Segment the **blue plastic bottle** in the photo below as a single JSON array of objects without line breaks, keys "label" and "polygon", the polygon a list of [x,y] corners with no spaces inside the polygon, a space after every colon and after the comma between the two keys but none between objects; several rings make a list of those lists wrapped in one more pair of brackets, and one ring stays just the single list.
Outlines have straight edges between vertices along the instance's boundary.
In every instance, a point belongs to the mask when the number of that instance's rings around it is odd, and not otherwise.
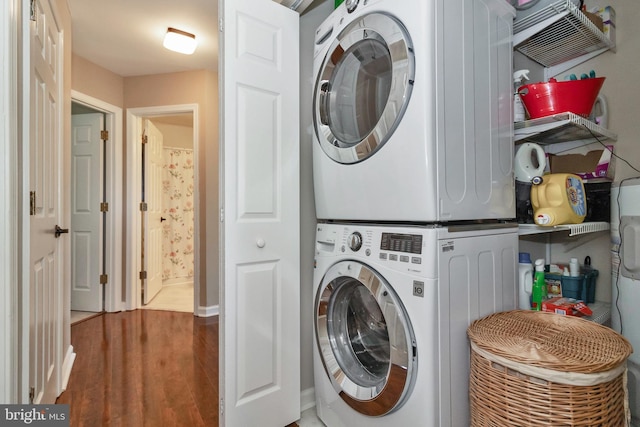
[{"label": "blue plastic bottle", "polygon": [[537,259],[535,262],[535,273],[533,286],[532,291],[532,310],[541,311],[542,309],[542,302],[546,299],[547,295],[547,291],[546,286],[544,275],[544,259]]}]

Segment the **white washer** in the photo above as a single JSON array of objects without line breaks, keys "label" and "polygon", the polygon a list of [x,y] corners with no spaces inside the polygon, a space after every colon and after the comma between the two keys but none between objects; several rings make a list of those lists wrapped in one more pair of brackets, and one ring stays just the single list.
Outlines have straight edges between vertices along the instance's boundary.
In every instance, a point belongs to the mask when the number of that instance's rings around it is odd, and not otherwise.
[{"label": "white washer", "polygon": [[512,22],[515,11],[505,0],[436,0],[411,2],[394,0],[346,0],[316,30],[314,55],[313,160],[317,217],[321,219],[344,220],[435,222],[461,220],[515,218],[513,167],[512,108]]},{"label": "white washer", "polygon": [[469,426],[468,384],[470,352],[466,330],[471,321],[497,311],[514,309],[516,305],[516,256],[518,251],[517,226],[509,225],[498,228],[444,228],[435,226],[403,227],[357,224],[322,223],[317,225],[314,282],[314,371],[317,412],[320,419],[329,427],[438,426]]}]

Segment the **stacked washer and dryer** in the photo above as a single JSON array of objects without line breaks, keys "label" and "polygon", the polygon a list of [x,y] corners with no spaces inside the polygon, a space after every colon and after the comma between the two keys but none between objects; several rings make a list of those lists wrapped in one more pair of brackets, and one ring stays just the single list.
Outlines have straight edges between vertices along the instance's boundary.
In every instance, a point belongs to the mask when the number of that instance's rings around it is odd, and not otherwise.
[{"label": "stacked washer and dryer", "polygon": [[317,223],[314,282],[314,367],[317,414],[330,427],[412,425],[416,426],[469,426],[468,390],[469,350],[466,329],[472,320],[516,306],[517,225],[510,221],[515,217],[512,124],[512,22],[514,10],[505,0],[428,0],[414,1],[382,0],[346,0],[315,31],[314,79],[314,134],[313,161]]}]

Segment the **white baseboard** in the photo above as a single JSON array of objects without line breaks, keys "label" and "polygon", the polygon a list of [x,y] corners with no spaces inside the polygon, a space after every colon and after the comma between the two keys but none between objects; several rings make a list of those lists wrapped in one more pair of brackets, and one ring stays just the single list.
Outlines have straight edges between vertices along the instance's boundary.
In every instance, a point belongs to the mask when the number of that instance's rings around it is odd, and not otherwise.
[{"label": "white baseboard", "polygon": [[315,399],[315,389],[312,387],[301,391],[301,413],[311,408],[315,407],[316,404]]},{"label": "white baseboard", "polygon": [[214,305],[216,306],[199,306],[196,312],[196,316],[201,317],[210,317],[219,315],[219,305]]},{"label": "white baseboard", "polygon": [[77,354],[73,351],[73,347],[74,346],[70,345],[67,350],[62,367],[61,374],[61,392],[65,391],[67,387],[73,365]]}]

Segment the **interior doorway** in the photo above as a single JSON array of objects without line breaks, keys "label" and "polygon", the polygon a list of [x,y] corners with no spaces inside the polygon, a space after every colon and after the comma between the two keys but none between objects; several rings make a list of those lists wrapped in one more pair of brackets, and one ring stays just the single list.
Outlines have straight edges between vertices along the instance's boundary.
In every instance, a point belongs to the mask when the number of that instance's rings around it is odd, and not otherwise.
[{"label": "interior doorway", "polygon": [[122,109],[76,91],[72,91],[71,189],[71,225],[71,300],[72,322],[78,319],[76,312],[89,313],[79,316],[86,316],[105,311],[113,312],[122,310],[122,255],[123,251],[121,190],[122,186]]},{"label": "interior doorway", "polygon": [[[148,251],[143,247],[144,257],[148,258],[150,264],[155,257],[158,263],[157,270],[159,274],[157,288],[152,291],[148,285],[150,294],[145,294],[147,291],[143,285],[142,308],[149,309],[194,312],[194,275],[195,271],[194,258],[195,251],[194,218],[194,166],[193,113],[182,114],[150,117],[143,118],[144,132],[148,139],[145,145],[143,184],[145,195],[145,200],[148,204],[148,220],[143,225],[143,241],[145,230],[150,237],[156,228],[158,232],[156,243],[150,242]],[[152,136],[155,140],[158,169],[157,173],[148,170],[150,164]],[[152,189],[157,189],[158,202],[156,218],[151,215],[152,208],[149,198]],[[148,267],[146,280],[151,281]],[[149,177],[153,182],[145,181],[144,176]],[[157,256],[151,256],[157,252]]]},{"label": "interior doorway", "polygon": [[[149,263],[163,263],[148,244],[159,241],[150,230],[156,224],[152,211],[158,209],[146,200],[152,195],[148,193],[159,186],[164,192],[165,180],[160,177],[160,186],[150,182],[149,172],[144,170],[147,158],[153,150],[143,144],[143,137],[148,136],[148,122],[159,131],[163,142],[168,141],[169,147],[181,150],[191,150],[191,159],[188,166],[193,174],[192,184],[187,184],[187,189],[190,193],[190,201],[185,201],[184,208],[193,213],[183,228],[190,237],[188,244],[178,250],[190,252],[187,262],[184,257],[172,257],[169,248],[162,247],[162,258],[167,255],[167,263],[175,262],[180,265],[173,273],[161,266],[162,279],[175,279],[175,281],[163,280],[162,286],[171,291],[178,291],[178,286],[191,282],[193,295],[190,306],[192,313],[199,315],[200,298],[199,233],[199,205],[198,138],[198,108],[196,104],[127,109],[127,163],[126,167],[127,185],[127,256],[125,270],[126,283],[125,304],[128,310],[154,307],[145,307],[145,295],[149,296],[150,285]],[[163,235],[171,242],[172,228],[169,218],[169,206],[167,212],[162,211],[158,218]],[[184,143],[174,143],[170,140],[185,139],[184,135],[191,131],[190,148]],[[179,223],[178,214],[171,221]],[[167,156],[171,159],[171,150],[168,150]],[[165,135],[175,135],[165,139]],[[153,306],[153,297],[149,301]],[[181,157],[186,157],[183,151]]]}]

